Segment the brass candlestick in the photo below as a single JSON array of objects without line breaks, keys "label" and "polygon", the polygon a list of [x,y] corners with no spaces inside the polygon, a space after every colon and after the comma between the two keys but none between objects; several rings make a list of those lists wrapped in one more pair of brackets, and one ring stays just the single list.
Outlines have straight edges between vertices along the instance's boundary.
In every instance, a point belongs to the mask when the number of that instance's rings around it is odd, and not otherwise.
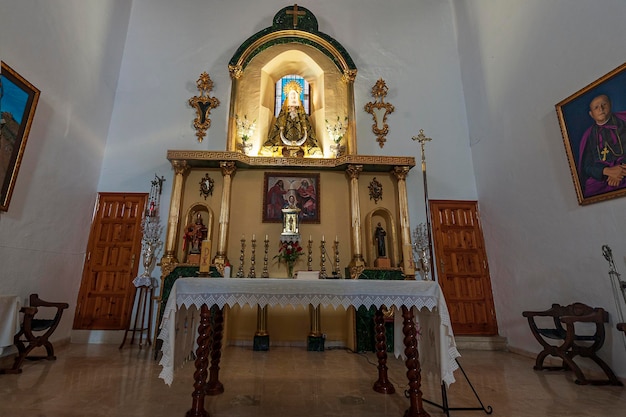
[{"label": "brass candlestick", "polygon": [[339,243],[338,238],[336,238],[334,246],[335,263],[334,268],[333,275],[337,278],[341,278],[340,268],[339,249]]},{"label": "brass candlestick", "polygon": [[245,238],[243,235],[240,242],[241,242],[240,259],[239,257],[240,262],[238,270],[236,276],[238,278],[243,278],[244,276],[244,260],[245,242]]},{"label": "brass candlestick", "polygon": [[256,278],[255,265],[255,258],[256,240],[254,234],[253,237],[251,241],[251,264],[248,276],[250,278]]},{"label": "brass candlestick", "polygon": [[325,265],[326,252],[325,245],[325,241],[323,237],[322,238],[322,239],[320,247],[321,251],[320,260],[320,279],[324,279],[327,278],[326,270]]},{"label": "brass candlestick", "polygon": [[312,254],[312,246],[313,242],[311,236],[308,242],[308,250],[307,265],[307,269],[308,271],[312,271],[312,259],[313,261]]},{"label": "brass candlestick", "polygon": [[262,278],[269,278],[268,265],[268,254],[269,242],[268,235],[265,236],[264,245],[264,263],[262,275],[261,274]]}]

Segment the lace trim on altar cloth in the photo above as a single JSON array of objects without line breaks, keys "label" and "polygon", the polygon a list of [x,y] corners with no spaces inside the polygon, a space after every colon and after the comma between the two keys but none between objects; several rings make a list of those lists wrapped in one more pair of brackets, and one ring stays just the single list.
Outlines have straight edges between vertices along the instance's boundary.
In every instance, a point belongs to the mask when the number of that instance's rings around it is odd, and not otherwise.
[{"label": "lace trim on altar cloth", "polygon": [[[432,281],[378,281],[338,280],[302,281],[282,279],[213,279],[179,278],[172,289],[164,313],[158,338],[163,340],[163,355],[159,363],[163,368],[159,376],[170,386],[174,376],[174,370],[180,360],[179,355],[186,355],[191,347],[179,341],[178,329],[185,326],[185,332],[193,330],[197,324],[194,320],[191,327],[179,323],[184,310],[199,309],[203,305],[223,307],[246,306],[306,306],[310,304],[336,308],[383,306],[396,309],[394,328],[394,340],[403,341],[403,318],[400,312],[403,305],[412,308],[418,331],[418,346],[422,371],[438,375],[448,386],[455,381],[454,372],[458,367],[456,360],[460,355],[456,347],[446,303],[438,285]],[[394,356],[404,358],[404,348],[400,342],[394,345]]]},{"label": "lace trim on altar cloth", "polygon": [[232,293],[234,294],[186,294],[178,296],[177,303],[187,307],[194,306],[198,308],[204,304],[211,305],[216,304],[220,309],[227,305],[231,307],[238,305],[242,307],[246,305],[253,306],[258,305],[262,307],[269,306],[295,306],[311,304],[326,307],[331,306],[336,309],[341,306],[345,308],[352,306],[356,308],[360,307],[381,306],[401,308],[402,305],[409,305],[420,309],[424,307],[431,310],[437,306],[437,300],[430,296],[426,297],[402,296],[351,295],[303,294],[283,294],[273,295]]}]

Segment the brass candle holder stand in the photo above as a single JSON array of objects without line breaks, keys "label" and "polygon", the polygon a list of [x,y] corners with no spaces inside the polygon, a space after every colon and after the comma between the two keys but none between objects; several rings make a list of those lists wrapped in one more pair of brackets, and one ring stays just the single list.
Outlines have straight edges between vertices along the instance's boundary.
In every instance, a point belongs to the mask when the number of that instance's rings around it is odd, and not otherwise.
[{"label": "brass candle holder stand", "polygon": [[254,236],[253,237],[251,241],[251,264],[248,275],[249,278],[256,278],[255,265],[255,260],[256,240]]},{"label": "brass candle holder stand", "polygon": [[308,271],[312,271],[312,259],[313,261],[312,254],[312,245],[313,243],[311,237],[308,242],[307,249],[308,249],[307,262],[307,269]]},{"label": "brass candle holder stand", "polygon": [[269,240],[267,234],[264,241],[264,260],[263,271],[261,277],[264,278],[269,278],[268,265],[268,256]]},{"label": "brass candle holder stand", "polygon": [[244,262],[245,256],[244,258],[245,248],[245,239],[242,235],[241,242],[240,256],[239,259],[240,262],[236,276],[238,278],[243,278],[244,276]]},{"label": "brass candle holder stand", "polygon": [[334,263],[333,274],[334,278],[341,278],[340,266],[339,249],[339,242],[337,238],[334,243]]},{"label": "brass candle holder stand", "polygon": [[326,240],[322,239],[320,247],[321,252],[320,255],[320,274],[319,279],[323,279],[327,278],[326,269],[325,265],[326,257],[325,241]]}]

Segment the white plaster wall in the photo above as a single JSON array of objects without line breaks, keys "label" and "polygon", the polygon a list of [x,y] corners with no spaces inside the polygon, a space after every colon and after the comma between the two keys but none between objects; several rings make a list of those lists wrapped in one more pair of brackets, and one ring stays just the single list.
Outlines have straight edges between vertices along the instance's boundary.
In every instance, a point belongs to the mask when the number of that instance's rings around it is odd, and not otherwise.
[{"label": "white plaster wall", "polygon": [[[288,4],[278,0],[255,2],[236,0],[227,2],[192,0],[173,2],[165,0],[134,0],[124,56],[99,187],[99,191],[147,191],[155,173],[166,177],[162,200],[162,214],[167,217],[173,174],[166,156],[167,149],[224,150],[231,82],[227,66],[239,45],[258,31],[271,25],[275,13]],[[358,148],[360,155],[413,155],[419,164],[408,177],[410,212],[413,224],[425,221],[422,174],[419,163],[421,157],[418,144],[410,139],[422,129],[434,140],[427,145],[429,188],[431,198],[452,199],[477,199],[473,175],[451,4],[447,1],[431,0],[395,0],[385,3],[372,0],[321,0],[304,5],[317,17],[320,31],[331,35],[346,48],[359,70],[355,83]],[[195,82],[202,71],[207,71],[214,82],[213,96],[220,100],[220,106],[211,111],[211,126],[203,142],[198,144],[192,124],[195,113],[187,104],[188,99],[199,94]],[[388,120],[390,131],[384,148],[380,148],[371,129],[373,118],[363,110],[366,103],[373,100],[371,89],[378,78],[383,78],[390,89],[386,101],[396,106]]]},{"label": "white plaster wall", "polygon": [[582,207],[578,205],[554,105],[621,64],[625,61],[626,33],[623,29],[626,4],[623,0],[484,0],[454,1],[454,5],[458,26],[458,39],[474,169],[495,297],[500,332],[513,348],[534,352],[539,348],[521,314],[522,310],[544,310],[554,303],[568,304],[577,301],[606,308],[611,316],[607,340],[601,356],[608,359],[617,375],[626,376],[626,348],[622,336],[615,328],[617,309],[608,275],[608,264],[601,254],[602,244],[611,246],[619,271],[626,273],[624,258],[626,253],[625,220],[626,199],[622,198]]},{"label": "white plaster wall", "polygon": [[131,4],[122,0],[66,0],[60,1],[2,0],[0,7],[0,52],[5,62],[42,91],[8,212],[0,212],[0,294],[17,294],[26,302],[29,293],[38,292],[43,299],[70,302],[70,308],[53,337],[57,339],[69,337],[94,205],[100,170],[114,98]]}]

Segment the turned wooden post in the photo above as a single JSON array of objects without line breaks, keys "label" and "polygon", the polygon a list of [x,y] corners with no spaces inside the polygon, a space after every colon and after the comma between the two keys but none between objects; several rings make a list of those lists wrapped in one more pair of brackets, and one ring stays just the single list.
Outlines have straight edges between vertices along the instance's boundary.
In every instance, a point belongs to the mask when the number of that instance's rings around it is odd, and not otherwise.
[{"label": "turned wooden post", "polygon": [[395,393],[395,388],[388,378],[387,355],[387,351],[384,316],[382,311],[383,305],[376,310],[374,318],[375,325],[376,353],[378,360],[378,380],[375,382],[373,387],[374,391],[385,394],[391,394]]}]

